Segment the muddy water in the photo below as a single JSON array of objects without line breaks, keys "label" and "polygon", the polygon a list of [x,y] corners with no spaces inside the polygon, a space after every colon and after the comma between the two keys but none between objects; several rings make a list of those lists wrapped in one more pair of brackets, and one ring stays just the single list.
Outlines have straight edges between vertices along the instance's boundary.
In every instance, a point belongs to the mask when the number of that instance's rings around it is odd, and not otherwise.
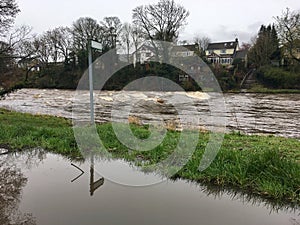
[{"label": "muddy water", "polygon": [[[130,117],[141,123],[149,123],[163,120],[165,124],[170,124],[175,127],[180,129],[180,125],[192,126],[196,124],[183,120],[179,120],[179,114],[183,114],[183,118],[198,118],[197,126],[201,128],[210,130],[211,128],[220,125],[211,118],[211,112],[210,103],[212,98],[209,94],[195,93],[188,93],[138,92],[105,92],[95,92],[95,109],[97,122],[112,121],[112,108],[115,113],[113,118],[119,120],[128,120],[128,118],[122,110],[131,104]],[[226,109],[223,109],[216,113],[223,121],[227,121],[226,126],[227,130],[234,130],[249,134],[269,134],[300,139],[300,94],[224,94]],[[71,118],[75,116],[84,120],[88,120],[89,104],[89,93],[84,91],[79,93],[74,91],[60,90],[49,90],[23,89],[0,101],[0,106],[9,109],[36,114],[47,114]],[[174,100],[178,99],[178,104],[174,107]]]},{"label": "muddy water", "polygon": [[[0,194],[2,198],[0,219],[8,224],[74,225],[90,225],[94,224],[113,225],[131,225],[135,224],[144,225],[150,224],[179,225],[217,225],[221,224],[242,225],[259,225],[264,224],[269,225],[292,225],[300,223],[300,210],[278,206],[267,203],[263,203],[258,200],[228,193],[222,193],[211,189],[180,181],[173,182],[169,181],[156,185],[140,188],[127,187],[115,184],[103,178],[94,170],[93,175],[93,180],[96,184],[92,196],[90,191],[91,175],[90,164],[86,162],[73,162],[60,156],[47,153],[41,150],[0,156],[0,163],[1,177],[5,174],[5,178],[0,185],[6,185],[4,181],[16,180],[16,182],[10,182],[10,192],[5,191],[1,186]],[[72,163],[84,172],[71,165]],[[4,217],[9,212],[9,218]],[[121,174],[126,177],[127,173]]]}]

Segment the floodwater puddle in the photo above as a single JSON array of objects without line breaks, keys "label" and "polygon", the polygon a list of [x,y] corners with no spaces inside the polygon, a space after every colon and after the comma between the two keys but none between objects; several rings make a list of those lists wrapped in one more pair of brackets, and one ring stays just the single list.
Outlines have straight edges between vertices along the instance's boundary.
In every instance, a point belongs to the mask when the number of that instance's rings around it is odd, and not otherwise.
[{"label": "floodwater puddle", "polygon": [[[117,184],[100,175],[102,171],[95,171],[89,160],[83,161],[72,161],[62,156],[53,154],[38,149],[21,153],[12,153],[0,156],[0,220],[1,224],[17,224],[66,225],[115,224],[130,225],[137,224],[141,225],[154,224],[174,225],[191,224],[217,225],[221,224],[242,225],[266,224],[275,225],[296,225],[300,223],[300,213],[299,209],[267,203],[258,199],[224,191],[218,191],[208,187],[201,186],[181,180],[173,181],[168,180],[158,184],[145,187],[131,187]],[[135,179],[137,172],[133,169],[120,172],[119,176],[125,179]],[[109,169],[107,163],[103,168]],[[153,175],[148,175],[150,180]]]}]

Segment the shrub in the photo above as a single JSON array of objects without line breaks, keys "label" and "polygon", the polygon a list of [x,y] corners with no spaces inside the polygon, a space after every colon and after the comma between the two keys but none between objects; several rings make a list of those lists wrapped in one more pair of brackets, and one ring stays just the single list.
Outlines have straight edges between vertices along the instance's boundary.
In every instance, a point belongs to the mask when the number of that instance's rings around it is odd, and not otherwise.
[{"label": "shrub", "polygon": [[257,72],[257,77],[262,83],[268,87],[273,88],[294,89],[300,89],[300,73],[296,72],[287,71],[282,68],[267,66],[260,68]]}]

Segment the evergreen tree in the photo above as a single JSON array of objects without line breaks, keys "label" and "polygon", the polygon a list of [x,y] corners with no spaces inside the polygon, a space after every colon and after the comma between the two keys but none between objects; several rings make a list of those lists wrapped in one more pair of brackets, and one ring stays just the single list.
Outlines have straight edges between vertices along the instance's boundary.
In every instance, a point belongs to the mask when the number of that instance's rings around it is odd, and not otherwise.
[{"label": "evergreen tree", "polygon": [[280,58],[279,40],[277,34],[277,32],[274,25],[270,25],[266,27],[265,25],[262,25],[259,31],[258,36],[255,41],[254,46],[250,49],[249,56],[249,61],[254,64],[258,67],[271,64],[272,59],[273,60],[279,60]]},{"label": "evergreen tree", "polygon": [[280,60],[281,56],[281,53],[279,45],[279,40],[277,32],[274,24],[272,25],[271,34],[271,38],[273,51],[274,51],[271,56],[271,60]]}]

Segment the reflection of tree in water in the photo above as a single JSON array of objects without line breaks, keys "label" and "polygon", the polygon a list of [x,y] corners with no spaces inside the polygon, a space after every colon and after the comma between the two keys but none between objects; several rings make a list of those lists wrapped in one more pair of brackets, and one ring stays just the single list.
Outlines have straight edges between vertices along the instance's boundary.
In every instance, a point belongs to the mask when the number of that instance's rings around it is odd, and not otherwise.
[{"label": "reflection of tree in water", "polygon": [[[9,165],[14,165],[17,160],[19,166],[20,164],[22,168],[31,170],[30,169],[38,167],[41,162],[46,159],[47,155],[45,150],[37,148],[34,149],[25,151],[17,152],[13,152],[9,154],[5,160],[6,164]],[[0,159],[1,161],[1,157]]]},{"label": "reflection of tree in water", "polygon": [[21,172],[20,170],[13,166],[6,167],[5,163],[6,158],[0,158],[0,225],[31,225],[36,224],[34,218],[29,214],[23,214],[18,210],[18,206],[20,202],[21,193],[22,189],[26,184],[27,180]]}]

